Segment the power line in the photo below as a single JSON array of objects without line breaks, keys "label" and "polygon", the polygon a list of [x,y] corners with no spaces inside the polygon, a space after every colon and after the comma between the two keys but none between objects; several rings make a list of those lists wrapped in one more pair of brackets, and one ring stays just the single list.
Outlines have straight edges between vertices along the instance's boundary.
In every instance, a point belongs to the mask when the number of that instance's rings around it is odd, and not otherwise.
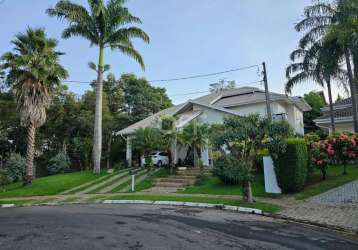
[{"label": "power line", "polygon": [[204,74],[195,75],[191,76],[175,78],[166,79],[154,80],[148,81],[151,82],[166,82],[175,81],[192,79],[199,78],[207,77],[212,76],[224,74],[239,71],[254,68],[259,68],[259,65],[250,65],[252,66],[247,66],[234,69],[227,70],[219,72]]},{"label": "power line", "polygon": [[[259,69],[259,65],[250,65],[252,66],[248,66],[232,69],[219,72],[204,74],[195,75],[183,77],[173,78],[165,79],[151,80],[147,81],[153,83],[158,82],[171,82],[176,81],[193,79],[202,78],[206,77],[219,75],[229,73],[234,72],[255,68]],[[96,82],[94,81],[84,81],[70,80],[66,80],[62,82],[71,83],[84,83],[88,84]]]},{"label": "power line", "polygon": [[[170,95],[172,97],[176,97],[192,95],[197,94],[209,93],[211,91],[207,90],[205,91],[199,91],[183,93],[178,94]],[[259,83],[261,83],[264,81],[262,80],[259,80],[255,81],[243,83],[240,83],[235,85],[236,88],[239,87],[251,85]]]}]

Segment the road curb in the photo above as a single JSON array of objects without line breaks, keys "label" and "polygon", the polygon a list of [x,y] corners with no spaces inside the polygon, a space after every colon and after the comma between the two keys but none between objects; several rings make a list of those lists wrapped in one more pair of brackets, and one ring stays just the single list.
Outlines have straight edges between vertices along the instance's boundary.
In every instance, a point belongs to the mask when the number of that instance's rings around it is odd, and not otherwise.
[{"label": "road curb", "polygon": [[222,210],[237,212],[247,213],[259,215],[263,215],[264,213],[262,210],[258,209],[244,207],[227,205],[221,204],[201,203],[199,202],[186,202],[166,201],[144,200],[104,200],[101,204],[142,204],[163,205],[189,207],[208,208],[212,208]]},{"label": "road curb", "polygon": [[314,222],[307,220],[294,218],[278,214],[265,214],[263,215],[271,218],[284,220],[290,222],[302,224],[326,229],[342,233],[345,233],[350,234],[356,236],[358,235],[358,230],[348,229],[343,227],[335,226],[328,224]]}]

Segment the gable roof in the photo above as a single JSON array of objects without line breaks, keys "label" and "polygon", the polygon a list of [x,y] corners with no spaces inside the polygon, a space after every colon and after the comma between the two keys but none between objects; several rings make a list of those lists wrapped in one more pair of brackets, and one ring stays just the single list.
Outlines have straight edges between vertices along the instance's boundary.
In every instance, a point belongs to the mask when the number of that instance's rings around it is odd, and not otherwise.
[{"label": "gable roof", "polygon": [[[133,133],[136,129],[148,127],[157,121],[161,116],[166,115],[173,116],[180,113],[187,112],[188,110],[193,104],[226,113],[232,115],[239,115],[238,113],[228,108],[232,107],[257,103],[264,103],[266,100],[264,91],[253,87],[243,87],[241,88],[223,90],[219,92],[214,92],[209,94],[166,109],[159,112],[120,131],[116,134],[127,135]],[[300,97],[290,97],[286,95],[270,92],[270,101],[277,101],[281,100],[297,106],[301,111],[307,111],[311,109],[309,105]],[[192,117],[196,117],[199,113],[192,113],[188,117],[189,121]]]}]

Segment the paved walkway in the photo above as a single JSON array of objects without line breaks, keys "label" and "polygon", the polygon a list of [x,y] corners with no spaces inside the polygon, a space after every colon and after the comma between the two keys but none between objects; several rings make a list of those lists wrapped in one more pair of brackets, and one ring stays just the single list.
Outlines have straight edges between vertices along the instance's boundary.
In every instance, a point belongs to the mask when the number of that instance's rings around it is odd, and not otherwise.
[{"label": "paved walkway", "polygon": [[322,204],[339,205],[343,204],[348,205],[356,206],[358,210],[358,180],[352,182],[331,190],[322,194],[313,197],[309,199],[310,202]]}]

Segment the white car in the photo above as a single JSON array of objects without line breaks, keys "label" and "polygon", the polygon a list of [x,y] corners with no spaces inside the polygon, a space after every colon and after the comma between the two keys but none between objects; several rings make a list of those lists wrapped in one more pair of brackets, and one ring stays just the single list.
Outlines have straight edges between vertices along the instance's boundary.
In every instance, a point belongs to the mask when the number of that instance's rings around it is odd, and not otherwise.
[{"label": "white car", "polygon": [[[150,154],[150,155],[152,159],[153,164],[159,167],[162,167],[163,165],[167,165],[169,164],[169,160],[168,153],[164,152],[157,151]],[[141,165],[144,166],[145,164],[145,159],[142,155],[141,160]]]}]

